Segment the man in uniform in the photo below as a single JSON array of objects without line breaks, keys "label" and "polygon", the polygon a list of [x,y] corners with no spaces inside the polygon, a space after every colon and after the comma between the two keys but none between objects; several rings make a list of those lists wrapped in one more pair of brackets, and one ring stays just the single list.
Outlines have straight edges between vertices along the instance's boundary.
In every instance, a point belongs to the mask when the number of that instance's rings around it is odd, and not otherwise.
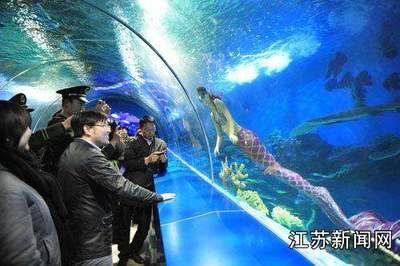
[{"label": "man in uniform", "polygon": [[[62,89],[55,92],[62,95],[62,108],[54,114],[51,119],[48,123],[48,127],[49,126],[64,122],[66,119],[74,114],[79,112],[83,109],[83,105],[88,102],[86,95],[90,88],[91,87],[85,86],[76,86],[73,87]],[[61,155],[68,146],[73,140],[73,131],[69,128],[64,130],[62,134],[61,134],[56,137],[52,138],[50,145],[46,147],[42,161],[44,170],[56,174],[57,170],[56,167],[59,159]]]},{"label": "man in uniform", "polygon": [[[73,140],[74,133],[70,126],[70,120],[72,115],[78,113],[84,109],[83,105],[89,101],[86,98],[87,93],[90,89],[90,86],[76,86],[59,90],[55,93],[62,94],[62,108],[53,115],[51,120],[47,123],[50,129],[57,130],[51,127],[52,126],[57,124],[64,123],[64,128],[58,127],[58,130],[63,130],[63,133],[51,138],[50,143],[46,148],[42,161],[44,170],[52,173],[55,175],[57,171],[57,164],[61,155]],[[114,147],[117,142],[121,141],[119,132],[116,132],[108,145],[104,147],[102,151],[107,158],[114,153]],[[110,112],[110,107],[105,102],[100,100],[97,104],[95,109],[107,114]],[[44,136],[49,131],[43,131]]]}]

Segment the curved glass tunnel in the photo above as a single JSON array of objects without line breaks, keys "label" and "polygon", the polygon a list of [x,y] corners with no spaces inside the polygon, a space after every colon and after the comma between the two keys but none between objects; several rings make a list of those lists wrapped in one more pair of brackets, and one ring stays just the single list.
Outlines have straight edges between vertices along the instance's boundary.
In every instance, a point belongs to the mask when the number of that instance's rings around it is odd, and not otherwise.
[{"label": "curved glass tunnel", "polygon": [[[400,178],[400,73],[400,4],[397,0],[373,1],[166,1],[13,1],[0,2],[0,99],[8,99],[19,91],[27,95],[29,106],[36,109],[32,114],[34,130],[45,127],[52,114],[60,108],[61,101],[55,90],[84,83],[91,86],[89,108],[100,98],[110,103],[114,117],[134,132],[138,117],[148,113],[156,117],[159,136],[166,140],[171,151],[190,166],[204,175],[234,199],[264,212],[265,219],[272,220],[291,230],[339,229],[313,200],[295,187],[264,173],[265,168],[257,163],[223,133],[220,155],[215,157],[216,131],[210,117],[210,110],[199,101],[195,87],[202,85],[221,98],[238,124],[254,132],[280,165],[299,174],[316,187],[326,187],[347,218],[370,209],[390,221],[398,221],[400,216],[398,185]],[[348,263],[368,263],[392,260],[391,256],[377,250],[327,248],[328,252]]]}]

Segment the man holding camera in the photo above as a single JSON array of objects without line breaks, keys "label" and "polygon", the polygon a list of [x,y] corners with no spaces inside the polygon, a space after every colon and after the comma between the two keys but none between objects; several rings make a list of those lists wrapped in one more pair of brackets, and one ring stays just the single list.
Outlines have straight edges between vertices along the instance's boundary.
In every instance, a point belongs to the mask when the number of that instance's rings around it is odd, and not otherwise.
[{"label": "man holding camera", "polygon": [[[162,139],[155,137],[156,129],[154,118],[146,115],[140,120],[139,129],[135,137],[129,143],[125,151],[124,160],[126,169],[124,176],[132,182],[150,190],[154,192],[154,182],[153,178],[154,174],[162,175],[166,173],[167,166],[168,164],[166,154],[167,145]],[[147,206],[143,205],[137,206],[131,206],[121,203],[121,210],[119,218],[119,257],[120,258],[119,265],[126,265],[129,258],[133,259],[136,263],[142,264],[146,261],[138,254],[147,236],[150,226],[152,211],[152,206]],[[137,230],[131,243],[129,245],[130,228],[132,216],[138,225]]]}]

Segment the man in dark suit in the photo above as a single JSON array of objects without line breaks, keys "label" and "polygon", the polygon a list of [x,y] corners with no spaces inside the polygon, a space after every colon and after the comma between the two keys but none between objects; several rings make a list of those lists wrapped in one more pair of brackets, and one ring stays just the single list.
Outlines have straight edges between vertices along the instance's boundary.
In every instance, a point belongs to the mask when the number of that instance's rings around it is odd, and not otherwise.
[{"label": "man in dark suit", "polygon": [[[153,178],[154,174],[162,175],[166,173],[168,163],[166,155],[167,144],[162,139],[155,137],[156,129],[154,118],[150,116],[144,116],[140,121],[139,129],[137,134],[129,143],[125,151],[124,160],[126,169],[124,176],[133,182],[154,192],[154,182]],[[138,205],[140,206],[132,206],[126,205],[122,201],[119,219],[119,243],[118,247],[120,252],[120,261],[119,265],[126,265],[128,258],[132,258],[136,262],[141,264],[146,261],[138,254],[147,236],[150,226],[152,211],[152,206]],[[138,224],[137,230],[131,243],[129,245],[130,228],[132,216]]]},{"label": "man in dark suit", "polygon": [[112,165],[102,153],[101,148],[109,143],[110,126],[107,122],[107,117],[104,113],[96,111],[83,111],[73,116],[71,124],[76,137],[62,155],[59,162],[58,179],[62,185],[65,202],[69,213],[69,223],[72,233],[74,247],[73,247],[75,263],[79,265],[111,265],[112,217],[111,204],[113,195],[129,203],[139,202],[149,204],[174,198],[175,194],[168,193],[158,194],[141,187],[124,178]]}]

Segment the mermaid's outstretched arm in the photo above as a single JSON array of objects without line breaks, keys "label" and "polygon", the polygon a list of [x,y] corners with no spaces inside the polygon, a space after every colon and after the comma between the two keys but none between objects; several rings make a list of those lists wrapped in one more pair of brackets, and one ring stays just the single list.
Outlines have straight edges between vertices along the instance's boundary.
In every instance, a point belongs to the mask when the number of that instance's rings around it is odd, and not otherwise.
[{"label": "mermaid's outstretched arm", "polygon": [[224,102],[218,99],[215,99],[214,102],[215,107],[217,112],[218,112],[219,116],[223,117],[224,122],[223,125],[221,125],[224,131],[228,136],[229,140],[234,144],[237,144],[238,139],[237,135],[241,128],[235,121],[232,116],[225,104]]},{"label": "mermaid's outstretched arm", "polygon": [[222,130],[220,125],[215,121],[215,118],[212,112],[211,114],[211,119],[213,123],[216,130],[216,144],[214,150],[214,152],[215,156],[216,156],[220,154],[221,141],[222,135]]}]

